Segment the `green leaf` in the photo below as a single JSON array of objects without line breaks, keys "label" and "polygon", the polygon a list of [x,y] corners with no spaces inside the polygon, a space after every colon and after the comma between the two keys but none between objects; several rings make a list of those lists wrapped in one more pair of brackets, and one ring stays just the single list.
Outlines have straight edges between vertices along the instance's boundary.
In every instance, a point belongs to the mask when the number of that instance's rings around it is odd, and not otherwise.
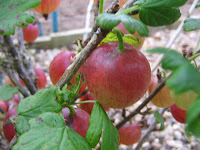
[{"label": "green leaf", "polygon": [[191,90],[197,93],[198,94],[200,94],[200,75],[199,71],[190,64],[186,65],[182,65],[184,66],[180,67],[174,71],[173,72],[169,79],[168,79],[166,83],[170,89],[174,90],[175,95],[176,94],[180,94]]},{"label": "green leaf", "polygon": [[198,69],[196,68],[187,60],[177,52],[175,51],[169,50],[164,49],[166,48],[158,48],[156,49],[151,50],[148,52],[157,52],[162,53],[164,54],[164,58],[162,61],[162,65],[164,69],[169,69],[173,71],[172,74],[166,82],[167,86],[174,91],[175,94],[179,94],[191,91],[191,90],[197,93],[197,99],[190,107],[187,111],[187,115],[186,120],[187,124],[186,131],[188,135],[191,133],[195,136],[199,138],[200,136],[200,85],[200,73]]},{"label": "green leaf", "polygon": [[79,92],[81,87],[81,78],[79,74],[76,74],[76,84],[73,84],[71,88],[71,92],[72,92],[77,95],[78,95]]},{"label": "green leaf", "polygon": [[6,0],[1,0],[0,3],[0,35],[8,35],[12,34],[12,36],[15,32],[15,28],[14,25],[21,27],[26,27],[27,25],[27,23],[31,23],[35,21],[35,19],[33,15],[29,12],[24,12],[39,5],[41,2],[41,0],[12,0],[4,1]]},{"label": "green leaf", "polygon": [[198,94],[200,94],[200,83],[199,85],[200,79],[200,72],[186,59],[179,53],[174,50],[170,49],[162,48],[153,48],[155,49],[148,50],[148,52],[155,53],[163,53],[164,55],[164,57],[162,61],[162,67],[165,69],[169,69],[173,71],[171,76],[170,76],[166,82],[166,83],[170,89],[174,90],[175,95],[176,94],[180,94],[191,90]]},{"label": "green leaf", "polygon": [[101,150],[117,150],[119,146],[119,135],[118,131],[113,125],[110,121],[108,117],[105,121],[104,119],[103,126],[103,135],[102,139]]},{"label": "green leaf", "polygon": [[10,84],[5,84],[7,85],[3,85],[0,89],[0,100],[10,100],[13,96],[13,95],[19,91],[17,87],[12,87],[12,85]]},{"label": "green leaf", "polygon": [[149,35],[149,31],[146,25],[145,25],[140,21],[136,19],[135,18],[128,15],[123,14],[119,14],[121,15],[118,15],[118,19],[119,17],[124,26],[129,32],[129,33],[134,34],[136,30],[138,30],[136,31],[140,34],[139,35],[143,36],[147,36]]},{"label": "green leaf", "polygon": [[119,24],[121,20],[116,15],[107,13],[102,13],[104,14],[100,14],[96,19],[96,20],[100,27],[104,28],[102,29],[106,29],[111,30],[112,29]]},{"label": "green leaf", "polygon": [[181,54],[174,50],[170,49],[165,55],[165,56],[162,62],[162,67],[166,69],[174,70],[178,68],[179,67],[183,66],[184,65],[188,65],[191,63],[186,59],[181,55]]},{"label": "green leaf", "polygon": [[76,99],[81,87],[81,78],[79,74],[76,74],[76,84],[71,85],[71,90],[65,90],[67,89],[67,85],[62,88],[62,92],[60,94],[62,98],[63,102],[74,103],[74,102]]},{"label": "green leaf", "polygon": [[200,108],[199,110],[200,106],[200,98],[198,97],[197,101],[194,103],[192,105],[187,111],[187,115],[186,120],[187,123],[186,130],[190,132],[195,136],[198,138],[200,138]]},{"label": "green leaf", "polygon": [[156,111],[154,112],[154,116],[156,120],[157,125],[159,122],[161,125],[160,129],[162,132],[165,128],[164,123],[164,119],[163,118],[158,111]]},{"label": "green leaf", "polygon": [[110,121],[106,113],[101,105],[97,102],[96,102],[93,107],[89,123],[90,125],[86,135],[86,138],[91,147],[95,147],[99,141],[103,130],[102,144],[101,147],[102,150],[117,150],[118,148],[119,135],[117,130]]},{"label": "green leaf", "polygon": [[191,31],[195,30],[200,29],[200,19],[197,19],[189,18],[185,20],[184,23],[183,27],[184,31]]},{"label": "green leaf", "polygon": [[[141,41],[136,37],[130,34],[127,34],[122,37],[124,42],[131,44],[133,46],[139,44],[140,44]],[[114,32],[110,32],[102,41],[99,45],[99,46],[105,43],[113,41],[118,41],[118,39],[115,34]]]},{"label": "green leaf", "polygon": [[197,4],[195,7],[196,8],[200,7],[200,2],[198,3]]},{"label": "green leaf", "polygon": [[181,66],[186,64],[186,65],[191,63],[186,59],[179,53],[172,49],[170,49],[159,47],[161,48],[155,48],[147,50],[147,52],[152,53],[160,53],[165,54],[165,55],[162,61],[162,67],[166,69],[174,70]]},{"label": "green leaf", "polygon": [[56,113],[54,113],[48,112],[50,113],[45,113],[41,115],[36,118],[30,120],[29,122],[30,126],[30,130],[24,134],[20,136],[18,140],[16,145],[13,148],[13,150],[40,150],[38,149],[53,150],[57,149],[64,150],[91,150],[90,146],[89,145],[85,139],[73,130],[65,125],[65,122],[63,117]]},{"label": "green leaf", "polygon": [[21,101],[19,105],[18,104],[17,112],[19,116],[17,120],[17,125],[16,127],[18,134],[22,134],[28,131],[30,127],[28,123],[28,121],[32,118],[38,117],[41,114],[47,112],[57,112],[55,113],[61,112],[62,108],[61,104],[57,103],[56,98],[56,87],[52,87],[48,89],[44,89],[39,91],[34,95],[28,97],[22,101]]},{"label": "green leaf", "polygon": [[151,53],[161,53],[166,54],[169,49],[170,51],[170,49],[162,47],[156,47],[158,48],[154,48],[146,50],[146,52]]},{"label": "green leaf", "polygon": [[122,22],[126,29],[132,34],[134,34],[137,29],[138,34],[142,36],[147,36],[149,35],[149,31],[146,25],[143,24],[143,23],[136,19],[128,15],[123,14],[117,15],[105,13],[101,14],[95,19],[101,28],[110,30],[117,26],[120,22]]},{"label": "green leaf", "polygon": [[159,8],[155,7],[157,8],[141,8],[140,12],[139,13],[140,20],[145,24],[151,26],[156,26],[154,27],[158,26],[169,25],[173,23],[179,19],[181,15],[180,10],[177,8],[170,8],[172,7],[167,8],[163,7]]},{"label": "green leaf", "polygon": [[186,0],[141,0],[135,3],[138,4],[140,8],[139,16],[141,21],[147,25],[152,26],[158,26],[169,25],[173,23],[179,19],[181,15],[179,8],[176,8],[183,5],[188,1]]},{"label": "green leaf", "polygon": [[148,8],[152,7],[150,8],[157,7],[179,7],[183,5],[188,1],[186,0],[138,0],[140,1],[136,3],[139,4],[140,7],[144,8]]}]

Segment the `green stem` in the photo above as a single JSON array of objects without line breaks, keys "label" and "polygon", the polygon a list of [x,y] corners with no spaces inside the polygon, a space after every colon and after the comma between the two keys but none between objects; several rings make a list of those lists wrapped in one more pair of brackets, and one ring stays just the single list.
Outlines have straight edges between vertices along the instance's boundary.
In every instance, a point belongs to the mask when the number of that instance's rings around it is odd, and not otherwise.
[{"label": "green stem", "polygon": [[10,117],[9,120],[12,124],[15,124],[15,119],[12,117]]},{"label": "green stem", "polygon": [[194,55],[188,59],[190,61],[195,60],[199,55],[200,57],[200,53],[198,53]]},{"label": "green stem", "polygon": [[57,102],[61,104],[62,102],[62,95],[61,97],[62,92],[58,86],[56,92]]},{"label": "green stem", "polygon": [[199,37],[197,45],[194,50],[193,53],[193,55],[196,53],[199,47],[200,43],[200,37]]},{"label": "green stem", "polygon": [[194,63],[196,68],[198,68],[198,66],[195,60],[193,60]]},{"label": "green stem", "polygon": [[80,75],[78,75],[80,74],[76,74],[76,81],[77,79],[77,75],[79,76],[79,82],[78,80],[76,91],[75,89],[75,93],[77,96],[79,92],[81,87],[81,72]]},{"label": "green stem", "polygon": [[72,115],[72,117],[75,113],[75,111],[73,107],[69,104],[64,104],[61,106],[66,107],[68,107],[70,111],[70,115]]},{"label": "green stem", "polygon": [[137,5],[136,5],[132,7],[124,10],[116,14],[117,15],[124,14],[128,14],[134,11],[140,10],[140,7]]},{"label": "green stem", "polygon": [[79,52],[84,48],[82,48],[80,40],[77,41],[78,47],[78,52]]},{"label": "green stem", "polygon": [[124,49],[123,35],[120,33],[122,32],[117,29],[115,27],[113,30],[118,39],[118,46],[119,50],[121,53],[124,52],[124,51],[125,47]]},{"label": "green stem", "polygon": [[102,14],[103,12],[103,10],[104,0],[100,0],[99,7],[99,14]]},{"label": "green stem", "polygon": [[118,39],[118,46],[119,50],[121,53],[124,52],[124,45],[122,36],[119,34],[116,35]]},{"label": "green stem", "polygon": [[70,104],[72,105],[80,104],[89,103],[95,103],[97,101],[93,100],[88,100],[79,102],[75,103]]}]

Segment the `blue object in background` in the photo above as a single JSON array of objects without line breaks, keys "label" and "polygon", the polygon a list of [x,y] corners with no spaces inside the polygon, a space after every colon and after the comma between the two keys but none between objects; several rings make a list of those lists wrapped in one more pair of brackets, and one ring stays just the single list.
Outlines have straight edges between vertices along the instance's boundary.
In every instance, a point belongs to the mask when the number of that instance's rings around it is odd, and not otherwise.
[{"label": "blue object in background", "polygon": [[38,24],[40,32],[39,36],[43,36],[43,32],[42,25],[41,23]]},{"label": "blue object in background", "polygon": [[52,15],[52,28],[53,32],[58,32],[59,30],[58,17],[58,10],[54,11],[51,15]]}]

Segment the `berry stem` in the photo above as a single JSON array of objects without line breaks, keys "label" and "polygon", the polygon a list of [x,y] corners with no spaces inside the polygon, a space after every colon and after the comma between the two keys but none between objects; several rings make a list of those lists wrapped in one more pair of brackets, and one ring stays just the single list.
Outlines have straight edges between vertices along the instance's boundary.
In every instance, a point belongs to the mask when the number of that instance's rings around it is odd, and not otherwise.
[{"label": "berry stem", "polygon": [[89,103],[95,103],[97,101],[93,100],[88,100],[79,102],[75,103],[70,104],[72,105],[80,104]]},{"label": "berry stem", "polygon": [[140,10],[140,7],[137,5],[136,5],[132,7],[124,10],[116,14],[116,15],[125,14],[127,15],[128,14],[134,11]]},{"label": "berry stem", "polygon": [[195,60],[193,60],[195,67],[198,68],[198,66]]},{"label": "berry stem", "polygon": [[82,48],[80,40],[77,40],[78,49],[78,53],[82,51],[83,48]]},{"label": "berry stem", "polygon": [[100,0],[99,7],[99,14],[102,14],[103,12],[103,10],[104,0]]},{"label": "berry stem", "polygon": [[124,52],[124,47],[123,36],[123,32],[122,34],[120,30],[119,32],[119,30],[114,28],[113,30],[118,39],[118,46],[119,50],[121,53]]},{"label": "berry stem", "polygon": [[200,57],[200,53],[198,53],[194,55],[188,59],[190,61],[195,60],[199,55]]}]

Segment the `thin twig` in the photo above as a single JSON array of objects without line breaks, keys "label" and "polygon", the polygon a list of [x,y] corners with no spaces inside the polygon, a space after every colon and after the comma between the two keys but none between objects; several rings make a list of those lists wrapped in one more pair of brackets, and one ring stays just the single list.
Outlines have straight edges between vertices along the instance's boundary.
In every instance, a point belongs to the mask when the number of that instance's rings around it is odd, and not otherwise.
[{"label": "thin twig", "polygon": [[26,97],[30,96],[30,95],[26,87],[23,87],[21,83],[19,81],[18,75],[16,75],[8,65],[8,63],[4,62],[6,63],[0,63],[3,67],[4,72],[5,72],[13,83],[15,85],[19,88],[19,90],[22,94],[25,98]]},{"label": "thin twig", "polygon": [[[147,139],[151,132],[155,129],[156,125],[157,124],[155,118],[154,120],[148,129],[142,137],[136,147],[135,150],[140,150],[142,145],[146,139]],[[168,108],[163,108],[163,110],[162,108],[160,112],[159,112],[161,116],[162,116],[167,109]]]},{"label": "thin twig", "polygon": [[18,34],[19,48],[19,52],[21,56],[24,66],[26,69],[26,71],[28,75],[33,81],[34,83],[36,76],[34,70],[34,69],[30,60],[25,53],[24,39],[23,34],[22,28],[19,27],[18,30]]},{"label": "thin twig", "polygon": [[[182,28],[184,24],[184,20],[183,19],[179,26],[176,30],[175,34],[174,32],[172,39],[171,37],[168,43],[167,42],[166,48],[170,48],[180,34],[182,30]],[[151,70],[152,72],[155,71],[155,70],[162,60],[164,56],[162,53],[157,59],[153,66]],[[190,8],[188,12],[187,18],[189,18],[192,14],[195,8],[195,7],[199,0],[194,0],[193,3]]]},{"label": "thin twig", "polygon": [[21,83],[19,81],[19,77],[14,70],[12,66],[12,63],[11,64],[8,62],[12,62],[12,56],[11,58],[10,54],[7,51],[7,49],[3,43],[2,42],[4,41],[0,41],[0,45],[1,43],[2,45],[1,49],[2,51],[5,55],[7,59],[7,61],[5,62],[1,62],[0,64],[2,67],[4,71],[8,76],[13,83],[14,85],[18,87],[20,92],[21,92],[24,97],[26,97],[30,96],[30,95],[26,87],[23,87]]},{"label": "thin twig", "polygon": [[23,64],[29,77],[32,81],[34,83],[36,90],[38,88],[36,82],[37,84],[36,80],[37,80],[33,65],[32,64],[30,59],[25,53],[21,53],[21,57],[22,57]]},{"label": "thin twig", "polygon": [[130,118],[132,118],[139,113],[140,113],[140,112],[151,100],[164,86],[165,84],[165,80],[166,82],[167,78],[161,82],[155,90],[142,102],[143,103],[139,105],[135,111],[131,112],[128,116],[124,117],[124,119],[116,125],[117,130],[118,129],[121,128],[124,124],[130,120],[132,119]]},{"label": "thin twig", "polygon": [[62,88],[65,84],[69,82],[79,69],[81,66],[86,60],[92,52],[97,46],[106,36],[109,32],[109,30],[100,30],[100,31],[94,34],[94,35],[85,48],[84,47],[80,54],[80,55],[66,70],[60,79],[57,83],[56,86],[60,86]]},{"label": "thin twig", "polygon": [[12,56],[13,62],[14,67],[15,69],[18,73],[21,79],[22,79],[29,90],[31,94],[35,94],[37,90],[34,84],[34,83],[33,79],[30,78],[27,73],[25,68],[24,67],[22,62],[22,58],[21,58],[19,53],[16,49],[10,36],[6,35],[4,37],[3,35],[5,45],[7,46],[8,52]]},{"label": "thin twig", "polygon": [[18,29],[18,33],[19,45],[19,52],[22,53],[23,53],[25,48],[24,47],[24,40],[22,28],[19,27]]}]

